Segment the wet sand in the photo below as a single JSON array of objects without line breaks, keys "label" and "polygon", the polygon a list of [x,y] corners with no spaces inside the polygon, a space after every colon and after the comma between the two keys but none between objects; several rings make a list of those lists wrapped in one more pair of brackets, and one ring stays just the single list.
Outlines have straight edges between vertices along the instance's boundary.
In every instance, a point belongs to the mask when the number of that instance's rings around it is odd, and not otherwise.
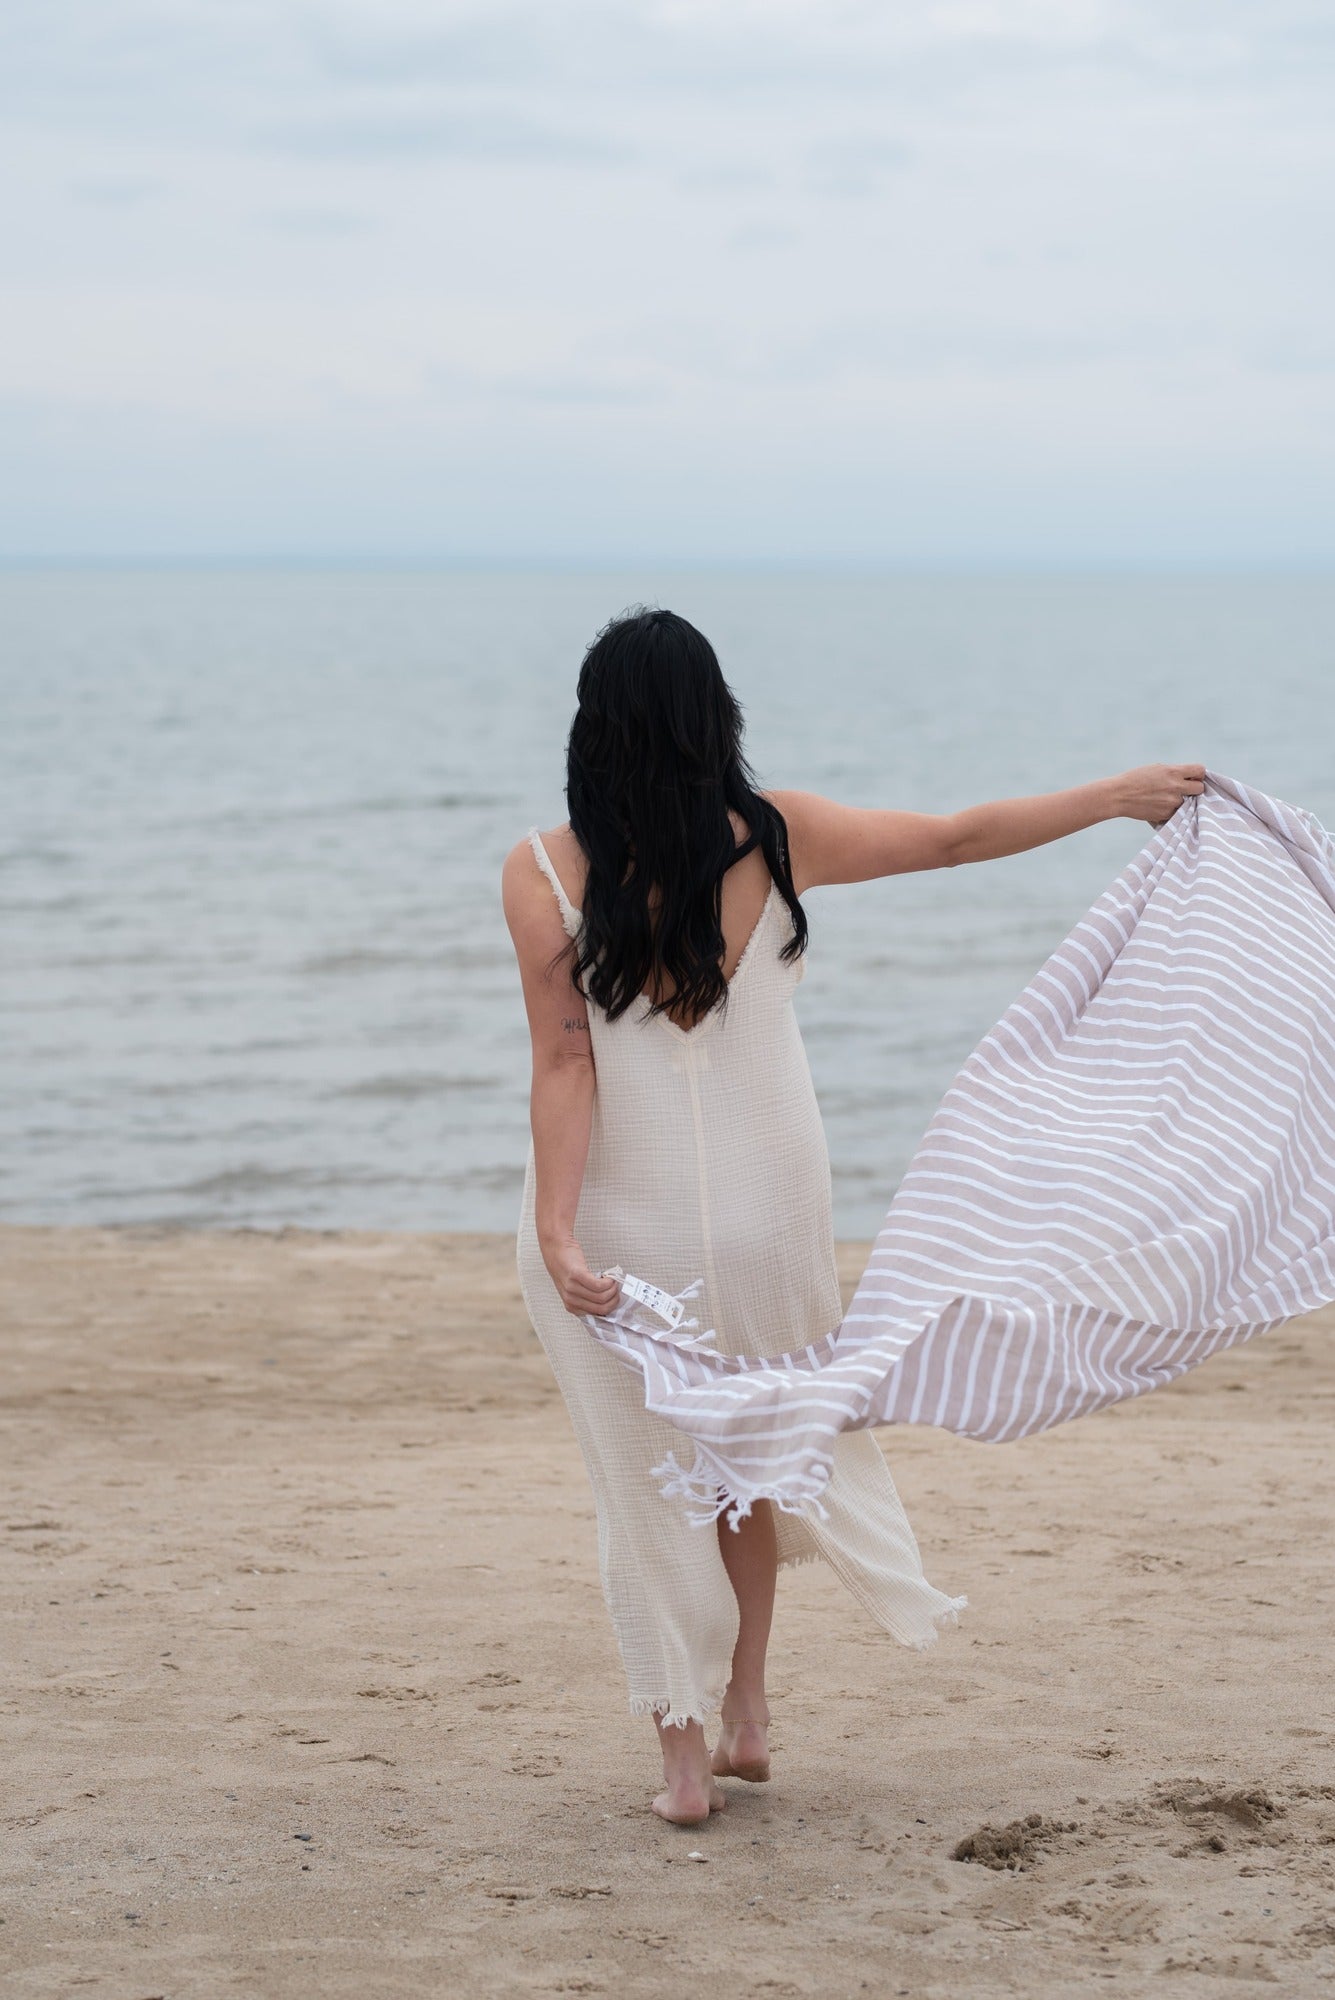
[{"label": "wet sand", "polygon": [[701,1830],[669,1830],[644,1810],[656,1781],[649,1725],[631,1720],[597,1580],[591,1504],[565,1416],[517,1295],[509,1242],[496,1237],[3,1230],[4,1844],[0,1881],[0,1991],[23,2000],[528,1994],[994,1996],[1335,1993],[1334,1312],[1286,1327],[1164,1393],[1016,1446],[985,1447],[929,1432],[881,1432],[935,1583],[972,1599],[961,1627],[922,1657],[895,1648],[818,1566],[783,1577],[773,1659],[775,1781],[730,1788],[730,1809]]}]

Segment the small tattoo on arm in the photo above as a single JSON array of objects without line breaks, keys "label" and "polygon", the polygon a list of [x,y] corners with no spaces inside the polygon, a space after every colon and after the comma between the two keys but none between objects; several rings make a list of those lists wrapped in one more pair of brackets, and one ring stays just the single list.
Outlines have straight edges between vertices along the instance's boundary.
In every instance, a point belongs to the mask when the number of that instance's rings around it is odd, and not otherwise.
[{"label": "small tattoo on arm", "polygon": [[571,1034],[588,1032],[588,1026],[587,1019],[572,1017],[563,1017],[561,1024],[565,1032]]}]

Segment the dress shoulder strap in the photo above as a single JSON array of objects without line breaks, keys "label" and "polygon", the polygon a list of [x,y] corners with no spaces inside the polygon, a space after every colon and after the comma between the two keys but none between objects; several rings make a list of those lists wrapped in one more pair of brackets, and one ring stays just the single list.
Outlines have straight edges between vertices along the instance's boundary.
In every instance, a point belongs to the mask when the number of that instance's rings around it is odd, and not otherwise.
[{"label": "dress shoulder strap", "polygon": [[580,928],[581,916],[568,897],[537,829],[531,828],[528,834],[529,843],[538,866],[552,888],[559,906],[564,928],[569,936],[576,937]]}]

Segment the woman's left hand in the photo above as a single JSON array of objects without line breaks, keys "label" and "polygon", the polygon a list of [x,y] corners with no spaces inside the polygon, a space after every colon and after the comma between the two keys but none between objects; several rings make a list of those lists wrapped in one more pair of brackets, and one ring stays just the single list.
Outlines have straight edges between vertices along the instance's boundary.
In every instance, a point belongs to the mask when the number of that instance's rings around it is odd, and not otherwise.
[{"label": "woman's left hand", "polygon": [[1112,781],[1117,803],[1117,815],[1145,820],[1160,827],[1178,810],[1186,797],[1202,794],[1204,788],[1205,768],[1202,764],[1152,764],[1128,771]]}]

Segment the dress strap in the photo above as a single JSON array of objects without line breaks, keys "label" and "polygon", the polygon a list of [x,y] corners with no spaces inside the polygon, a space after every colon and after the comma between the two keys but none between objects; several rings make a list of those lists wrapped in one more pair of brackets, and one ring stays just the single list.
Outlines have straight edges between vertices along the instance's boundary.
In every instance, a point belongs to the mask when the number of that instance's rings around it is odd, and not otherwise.
[{"label": "dress strap", "polygon": [[576,937],[580,927],[581,917],[568,897],[537,829],[532,827],[527,835],[537,865],[550,884],[559,905],[564,928],[569,936]]}]

